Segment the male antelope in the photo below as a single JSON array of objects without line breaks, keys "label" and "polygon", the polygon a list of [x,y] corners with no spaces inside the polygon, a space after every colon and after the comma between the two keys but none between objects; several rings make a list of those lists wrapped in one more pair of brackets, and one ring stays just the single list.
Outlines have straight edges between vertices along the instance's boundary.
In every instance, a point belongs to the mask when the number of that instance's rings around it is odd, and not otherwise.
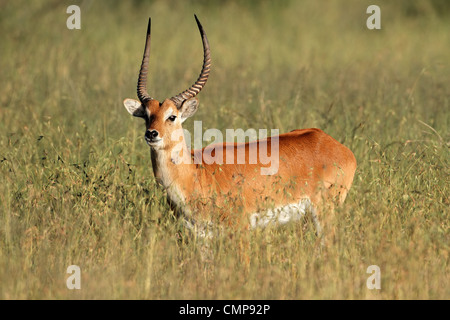
[{"label": "male antelope", "polygon": [[[125,98],[124,105],[131,115],[145,119],[146,125],[145,140],[150,147],[153,170],[156,179],[167,191],[168,201],[182,216],[187,225],[203,232],[206,226],[215,221],[220,221],[229,225],[249,227],[264,227],[269,224],[280,224],[299,219],[308,211],[316,217],[317,208],[324,203],[343,202],[351,186],[356,167],[355,157],[350,150],[319,129],[303,129],[294,131],[254,142],[225,144],[215,149],[223,159],[222,164],[206,162],[204,156],[200,162],[193,160],[206,154],[207,147],[201,150],[189,152],[183,137],[178,135],[178,139],[171,139],[172,135],[176,130],[180,131],[184,121],[195,113],[198,107],[198,101],[195,97],[203,88],[209,76],[211,63],[209,43],[202,26],[195,15],[196,21],[202,38],[204,53],[203,67],[197,81],[188,89],[179,94],[160,102],[150,97],[147,91],[147,79],[150,48],[150,36],[151,20],[149,19],[145,48],[137,85],[137,94],[140,101]],[[262,145],[266,146],[269,153],[277,153],[278,171],[268,175],[262,175],[260,169],[269,166],[258,159],[256,163],[250,163],[249,155],[253,151],[257,151]],[[236,160],[239,152],[245,152],[245,164],[225,161],[227,156]],[[273,148],[271,139],[278,139],[278,144]]]}]

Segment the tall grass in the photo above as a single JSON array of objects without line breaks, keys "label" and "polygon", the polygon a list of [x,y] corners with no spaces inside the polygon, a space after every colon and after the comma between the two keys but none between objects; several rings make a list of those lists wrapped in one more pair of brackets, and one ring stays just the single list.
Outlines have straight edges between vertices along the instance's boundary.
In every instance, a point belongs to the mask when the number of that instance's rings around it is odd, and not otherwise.
[{"label": "tall grass", "polygon": [[[130,1],[81,1],[82,30],[66,29],[66,8],[74,1],[0,1],[0,178],[0,299],[119,299],[337,299],[450,299],[449,284],[449,73],[450,28],[449,7],[445,1],[377,1],[382,11],[382,30],[370,31],[366,27],[368,1],[245,1]],[[213,261],[202,261],[198,242],[179,238],[180,225],[166,203],[164,192],[155,186],[148,148],[143,139],[144,124],[128,115],[122,105],[123,98],[135,98],[137,74],[142,55],[147,17],[152,16],[152,46],[149,83],[150,94],[161,101],[180,92],[192,83],[201,68],[202,48],[192,13],[197,13],[205,28],[212,48],[213,68],[209,81],[199,97],[201,104],[194,120],[203,120],[203,128],[277,128],[284,132],[298,128],[319,127],[352,149],[359,163],[353,186],[344,205],[326,217],[327,244],[320,249],[311,223],[289,225],[285,228],[234,234],[229,229],[212,241]],[[66,268],[73,264],[81,266],[82,290],[68,290]],[[381,290],[367,290],[367,266],[378,265],[381,270]],[[192,119],[184,125],[192,131]]]}]

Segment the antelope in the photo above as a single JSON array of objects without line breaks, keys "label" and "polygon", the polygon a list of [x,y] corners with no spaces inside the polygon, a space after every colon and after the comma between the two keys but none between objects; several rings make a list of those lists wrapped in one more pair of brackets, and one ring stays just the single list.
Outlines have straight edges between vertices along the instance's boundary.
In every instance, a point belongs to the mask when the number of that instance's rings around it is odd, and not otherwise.
[{"label": "antelope", "polygon": [[[211,146],[198,150],[189,151],[183,135],[177,135],[178,139],[171,138],[175,132],[181,130],[183,121],[195,114],[199,104],[196,97],[206,84],[211,68],[211,59],[210,48],[206,34],[196,15],[194,15],[202,39],[204,56],[201,72],[195,83],[186,90],[162,102],[151,97],[147,90],[147,81],[151,36],[151,18],[149,18],[144,53],[137,84],[137,94],[139,101],[132,99],[124,99],[124,106],[131,115],[145,119],[146,124],[145,139],[150,148],[153,172],[156,180],[167,192],[168,202],[183,219],[186,226],[204,237],[210,236],[208,227],[215,223],[224,226],[242,227],[246,230],[271,225],[279,225],[298,220],[308,212],[312,214],[318,235],[321,231],[318,219],[323,204],[344,202],[352,183],[356,168],[356,159],[349,149],[319,129],[315,128],[297,130],[255,141],[240,143],[225,143],[215,148],[215,157],[224,160],[215,162],[207,161]],[[259,150],[266,146],[268,154],[276,154],[277,170],[269,174],[261,174],[260,169],[267,168],[268,164],[259,159],[254,163],[250,163],[250,153]],[[245,163],[237,163],[238,152],[245,155]],[[234,159],[234,163],[229,163],[225,159]]]}]

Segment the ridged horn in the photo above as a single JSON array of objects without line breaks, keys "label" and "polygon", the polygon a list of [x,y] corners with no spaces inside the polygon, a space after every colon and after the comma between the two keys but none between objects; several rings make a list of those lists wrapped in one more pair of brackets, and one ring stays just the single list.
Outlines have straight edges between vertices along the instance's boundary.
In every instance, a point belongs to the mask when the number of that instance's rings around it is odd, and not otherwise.
[{"label": "ridged horn", "polygon": [[180,108],[183,102],[188,99],[195,97],[202,89],[206,83],[210,72],[211,63],[211,59],[209,43],[205,32],[203,28],[196,15],[194,15],[196,21],[202,38],[204,53],[204,57],[202,69],[200,74],[197,80],[190,88],[175,96],[170,99],[174,102],[177,107]]},{"label": "ridged horn", "polygon": [[137,88],[137,95],[139,99],[142,103],[149,100],[152,100],[147,91],[147,82],[148,68],[150,51],[151,33],[151,18],[149,18],[147,32],[146,40],[143,58],[139,74]]}]

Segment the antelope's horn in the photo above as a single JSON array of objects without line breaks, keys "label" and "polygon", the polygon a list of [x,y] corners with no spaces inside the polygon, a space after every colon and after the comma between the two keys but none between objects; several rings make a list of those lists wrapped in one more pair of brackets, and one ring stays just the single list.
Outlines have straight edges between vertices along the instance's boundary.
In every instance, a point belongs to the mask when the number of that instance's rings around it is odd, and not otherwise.
[{"label": "antelope's horn", "polygon": [[147,91],[147,82],[148,68],[150,51],[151,33],[151,18],[149,18],[148,26],[147,31],[146,41],[143,58],[139,74],[138,82],[137,87],[137,93],[139,100],[143,103],[148,100],[152,100]]},{"label": "antelope's horn", "polygon": [[170,99],[174,102],[177,107],[180,108],[183,102],[188,99],[195,97],[202,89],[206,83],[210,72],[211,62],[210,48],[206,34],[203,28],[196,15],[194,15],[196,21],[202,38],[204,53],[204,57],[202,69],[200,74],[197,80],[190,88],[175,96]]}]

